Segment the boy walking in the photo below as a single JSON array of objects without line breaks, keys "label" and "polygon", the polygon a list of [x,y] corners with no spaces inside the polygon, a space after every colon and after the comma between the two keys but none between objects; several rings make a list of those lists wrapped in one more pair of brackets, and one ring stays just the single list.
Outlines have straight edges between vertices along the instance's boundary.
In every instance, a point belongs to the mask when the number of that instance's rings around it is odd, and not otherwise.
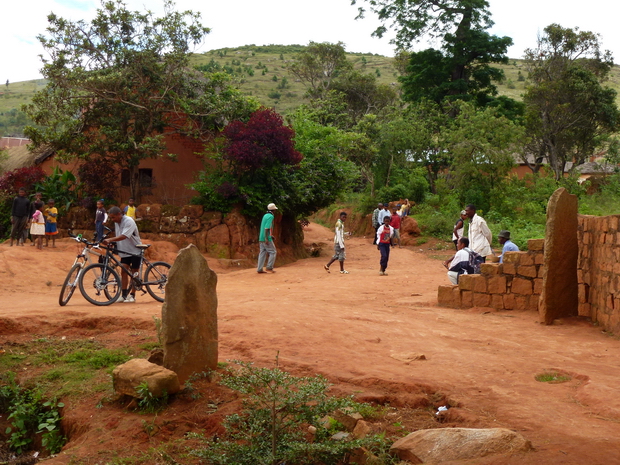
[{"label": "boy walking", "polygon": [[328,264],[324,265],[324,269],[329,273],[330,271],[329,267],[334,261],[338,260],[340,264],[340,274],[349,274],[349,272],[344,269],[344,262],[346,257],[345,253],[344,234],[344,223],[347,217],[347,212],[341,212],[339,218],[336,223],[335,227],[334,248],[334,254]]},{"label": "boy walking", "polygon": [[383,224],[378,228],[377,233],[378,251],[379,249],[381,255],[380,262],[380,269],[379,276],[387,276],[386,268],[387,269],[391,245],[392,239],[394,232],[393,228],[390,225],[391,217],[386,215],[383,219]]},{"label": "boy walking", "polygon": [[[274,266],[277,253],[273,240],[273,231],[274,211],[278,209],[274,203],[270,203],[267,207],[267,212],[263,217],[261,223],[259,237],[259,244],[260,250],[258,260],[257,273],[263,273],[268,272],[275,273]],[[266,272],[263,268],[267,256],[269,256],[266,268]]]},{"label": "boy walking", "polygon": [[52,198],[48,200],[48,205],[44,212],[46,219],[45,229],[46,243],[46,247],[48,247],[50,238],[52,239],[52,248],[55,248],[55,240],[58,233],[57,228],[57,221],[58,211],[55,206],[55,202]]}]

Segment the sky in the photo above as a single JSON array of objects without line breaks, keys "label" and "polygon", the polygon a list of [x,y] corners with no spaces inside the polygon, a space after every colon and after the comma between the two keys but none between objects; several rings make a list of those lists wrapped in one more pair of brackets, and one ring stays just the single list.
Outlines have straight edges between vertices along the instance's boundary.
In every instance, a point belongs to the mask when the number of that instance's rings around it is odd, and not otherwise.
[{"label": "sky", "polygon": [[[379,24],[370,11],[364,20],[355,20],[357,9],[346,0],[176,0],[177,10],[192,10],[202,13],[202,24],[212,29],[202,46],[195,51],[199,53],[214,49],[252,44],[258,45],[279,44],[306,44],[310,41],[319,42],[343,42],[347,51],[372,53],[393,56],[394,47],[390,43],[391,33],[381,39],[371,37],[371,33]],[[620,63],[620,29],[617,16],[608,9],[615,0],[523,0],[517,1],[489,0],[494,27],[489,31],[495,35],[513,37],[514,44],[508,51],[509,58],[521,58],[525,49],[535,46],[538,35],[552,22],[564,26],[599,33],[602,37],[603,48],[611,50],[616,61]],[[39,55],[45,53],[35,37],[46,32],[48,14],[52,12],[66,19],[90,21],[100,5],[99,0],[4,0],[0,14],[0,82],[14,82],[40,78],[41,63]],[[161,15],[163,0],[124,0],[131,10],[151,10]],[[429,44],[421,43],[418,48],[426,48]]]}]

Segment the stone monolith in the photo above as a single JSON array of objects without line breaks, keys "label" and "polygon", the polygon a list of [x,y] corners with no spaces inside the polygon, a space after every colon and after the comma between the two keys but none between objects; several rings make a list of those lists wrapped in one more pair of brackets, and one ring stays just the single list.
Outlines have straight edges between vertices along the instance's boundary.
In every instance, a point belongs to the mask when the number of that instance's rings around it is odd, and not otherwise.
[{"label": "stone monolith", "polygon": [[559,188],[551,196],[548,203],[544,249],[543,284],[539,307],[539,314],[540,322],[546,324],[552,324],[556,318],[578,315],[578,279],[577,274],[578,252],[577,232],[578,226],[578,203],[577,196],[569,194],[565,188]]},{"label": "stone monolith", "polygon": [[216,288],[218,275],[209,268],[206,260],[194,245],[190,245],[180,251],[170,272],[166,288],[166,296],[162,311],[162,333],[164,353],[163,365],[177,374],[182,384],[193,374],[217,368],[218,354],[217,302]]}]

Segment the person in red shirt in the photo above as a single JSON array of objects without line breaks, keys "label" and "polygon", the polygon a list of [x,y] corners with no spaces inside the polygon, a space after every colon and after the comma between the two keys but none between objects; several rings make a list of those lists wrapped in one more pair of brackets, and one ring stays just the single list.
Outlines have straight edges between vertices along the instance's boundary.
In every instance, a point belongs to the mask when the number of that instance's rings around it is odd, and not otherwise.
[{"label": "person in red shirt", "polygon": [[398,214],[396,209],[394,209],[391,216],[390,225],[394,231],[393,236],[392,247],[396,246],[395,245],[395,241],[398,240],[398,244],[399,248],[403,248],[401,246],[400,234],[401,218]]}]

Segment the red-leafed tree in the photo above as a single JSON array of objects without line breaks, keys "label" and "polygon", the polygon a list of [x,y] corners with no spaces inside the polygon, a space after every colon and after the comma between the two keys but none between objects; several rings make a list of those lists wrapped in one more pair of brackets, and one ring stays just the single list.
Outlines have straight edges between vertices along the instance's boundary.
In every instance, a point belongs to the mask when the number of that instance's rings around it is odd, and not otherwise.
[{"label": "red-leafed tree", "polygon": [[231,164],[238,175],[242,175],[249,170],[260,170],[277,164],[295,166],[299,164],[304,156],[294,149],[294,133],[293,129],[285,125],[281,116],[272,109],[262,108],[253,113],[247,123],[238,120],[232,122],[225,128],[224,133],[227,139],[224,158]]}]

